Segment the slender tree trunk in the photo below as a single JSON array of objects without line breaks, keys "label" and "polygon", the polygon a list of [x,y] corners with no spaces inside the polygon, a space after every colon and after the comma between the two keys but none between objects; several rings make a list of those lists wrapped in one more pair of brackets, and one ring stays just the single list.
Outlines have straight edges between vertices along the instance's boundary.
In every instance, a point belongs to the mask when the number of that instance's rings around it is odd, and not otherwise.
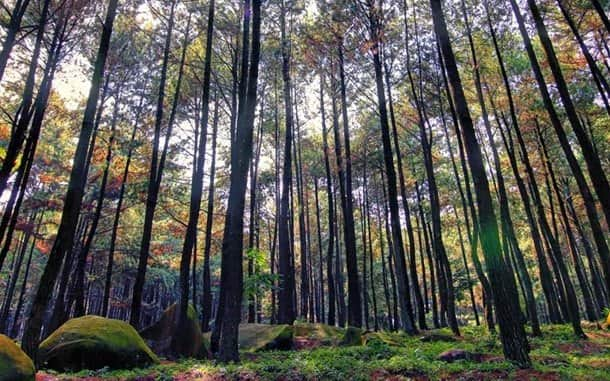
[{"label": "slender tree trunk", "polygon": [[[0,170],[0,195],[6,190],[7,183],[26,137],[27,130],[33,114],[32,105],[34,98],[34,92],[36,72],[38,68],[40,54],[44,36],[50,2],[50,0],[44,0],[42,9],[38,25],[38,29],[24,87],[22,100],[20,105],[18,114],[15,118],[16,122],[8,144],[6,150]],[[0,82],[6,63],[3,59],[8,59],[8,55],[4,57],[6,48],[9,53],[13,45],[8,46],[10,39],[14,37],[11,30],[14,22],[20,23],[24,12],[30,0],[19,0],[16,4],[10,21],[2,51],[0,51]]]},{"label": "slender tree trunk", "polygon": [[202,331],[207,332],[210,330],[209,323],[212,317],[212,302],[211,281],[210,260],[212,232],[214,217],[215,184],[216,166],[217,132],[219,117],[219,112],[218,101],[215,96],[215,104],[212,128],[212,153],[210,169],[210,176],[208,190],[208,195],[204,247],[203,279],[202,294],[202,306],[201,310],[202,316]]},{"label": "slender tree trunk", "polygon": [[345,148],[345,184],[344,197],[345,201],[342,205],[344,224],[344,237],[348,283],[348,322],[349,326],[362,327],[362,308],[360,284],[358,274],[358,265],[356,249],[356,243],[352,183],[352,163],[347,99],[344,67],[343,42],[339,40],[338,45],[338,65],[339,71],[343,132],[343,136]]},{"label": "slender tree trunk", "polygon": [[100,185],[96,207],[92,219],[92,223],[87,236],[84,246],[78,255],[78,259],[76,271],[75,292],[74,298],[75,304],[75,316],[79,317],[85,315],[84,285],[85,286],[85,270],[87,258],[91,250],[92,245],[97,229],[102,212],[112,155],[112,151],[116,132],[116,128],[118,121],[118,116],[120,101],[120,86],[116,91],[114,102],[114,107],[110,130],[110,136],[106,153],[104,168]]},{"label": "slender tree trunk", "polygon": [[102,316],[109,317],[109,310],[110,296],[112,284],[112,276],[114,264],[114,255],[120,218],[131,163],[134,147],[135,149],[135,139],[141,116],[144,100],[144,94],[142,94],[139,101],[129,143],[125,166],[121,180],[121,184],[113,221],[110,243],[108,254],[108,260],[106,268],[102,306],[101,313]]},{"label": "slender tree trunk", "polygon": [[27,283],[29,279],[29,275],[31,267],[32,259],[36,242],[39,235],[42,221],[42,219],[45,213],[41,212],[34,236],[34,239],[30,248],[21,286],[19,296],[18,302],[14,313],[12,325],[9,336],[13,338],[17,338],[20,328],[21,324],[20,323],[19,318],[23,309],[24,301],[27,287]]},{"label": "slender tree trunk", "polygon": [[610,33],[610,21],[603,8],[602,3],[598,0],[590,0],[594,8],[598,14],[604,25],[608,33]]},{"label": "slender tree trunk", "polygon": [[56,240],[50,253],[38,287],[24,332],[24,336],[22,340],[22,346],[25,352],[36,362],[37,349],[40,338],[40,330],[42,326],[45,311],[65,254],[71,249],[77,221],[81,206],[86,179],[84,173],[87,149],[93,128],[93,120],[98,99],[100,86],[104,73],[104,69],[110,43],[110,39],[118,2],[117,0],[110,0],[104,24],[100,43],[95,63],[91,86],[86,106],[81,130],[79,136],[61,219]]},{"label": "slender tree trunk", "polygon": [[[520,31],[541,96],[553,127],[563,150],[584,202],[584,204],[599,254],[602,261],[605,277],[606,285],[610,290],[610,253],[596,210],[593,197],[586,181],[583,173],[571,147],[570,143],[557,113],[547,88],[547,86],[526,28],[523,17],[515,0],[509,0],[516,18]],[[547,46],[547,58],[555,56],[549,48],[553,48]],[[610,187],[607,187],[605,192],[610,194]],[[571,104],[567,98],[566,100],[567,105]],[[557,78],[562,73],[557,72]],[[596,172],[591,172],[593,178]],[[606,215],[609,209],[604,209]],[[602,181],[598,179],[595,181]]]},{"label": "slender tree trunk", "polygon": [[598,318],[598,313],[588,286],[588,281],[584,273],[577,248],[576,240],[570,225],[565,205],[561,199],[561,192],[550,160],[546,143],[538,125],[536,131],[538,136],[539,144],[539,150],[541,154],[541,158],[545,166],[553,188],[556,194],[561,217],[564,225],[564,229],[567,236],[576,274],[581,290],[588,320],[593,321]]},{"label": "slender tree trunk", "polygon": [[512,274],[507,274],[507,266],[502,257],[498,229],[492,203],[491,196],[481,156],[481,151],[476,136],[451,44],[440,0],[430,0],[435,31],[438,38],[454,100],[468,157],[469,165],[474,181],[477,200],[481,233],[481,241],[492,286],[504,353],[507,359],[515,362],[523,367],[530,367],[529,348],[523,324],[513,318],[519,314],[518,297]]},{"label": "slender tree trunk", "polygon": [[371,39],[373,43],[371,50],[374,65],[378,108],[381,127],[384,161],[387,178],[388,194],[388,201],[391,219],[392,238],[396,265],[396,272],[398,284],[397,290],[399,299],[402,328],[408,333],[412,334],[416,332],[410,298],[409,283],[407,276],[406,265],[397,198],[397,187],[388,120],[388,113],[386,103],[381,56],[381,47],[380,38],[382,34],[382,27],[373,1],[368,1],[368,7]]},{"label": "slender tree trunk", "polygon": [[577,112],[564,77],[552,43],[535,0],[528,0],[528,4],[542,45],[545,51],[548,63],[556,83],[559,94],[567,116],[578,141],[589,172],[591,181],[601,204],[607,221],[610,225],[610,184],[607,179],[599,157],[593,148],[590,140],[578,117]]},{"label": "slender tree trunk", "polygon": [[17,0],[14,5],[6,30],[5,38],[0,51],[0,80],[1,82],[13,48],[16,42],[17,36],[21,28],[21,23],[24,15],[31,0]]},{"label": "slender tree trunk", "polygon": [[[152,155],[151,160],[147,190],[147,196],[143,228],[143,232],[141,240],[137,271],[132,294],[130,317],[130,323],[137,328],[140,324],[142,299],[144,288],[146,271],[149,254],[152,229],[158,194],[158,185],[162,176],[163,168],[161,164],[162,158],[159,160],[159,153],[161,134],[161,127],[163,120],[165,95],[170,49],[174,25],[174,20],[176,0],[172,0],[170,7],[170,12],[164,50],[156,109]],[[166,136],[166,142],[168,142],[170,137],[170,129],[168,124],[168,132]]]},{"label": "slender tree trunk", "polygon": [[[196,259],[194,249],[196,244],[200,210],[203,192],[203,183],[209,116],[212,48],[214,29],[214,21],[215,1],[211,0],[209,4],[203,79],[202,88],[202,110],[199,124],[201,129],[199,133],[196,152],[194,156],[195,168],[191,184],[189,215],[183,247],[180,268],[180,308],[176,330],[177,334],[173,336],[172,343],[173,350],[177,353],[181,353],[182,348],[186,348],[190,339],[180,334],[188,323],[189,275],[189,267],[192,253]],[[184,40],[182,61],[188,46],[188,35],[191,18],[189,14]],[[197,282],[193,281],[193,286]]]},{"label": "slender tree trunk", "polygon": [[324,80],[323,71],[320,72],[320,110],[322,129],[324,160],[326,179],[328,214],[328,237],[326,261],[327,273],[328,305],[328,309],[327,324],[332,326],[335,325],[335,307],[336,303],[335,290],[335,283],[333,265],[333,252],[335,236],[334,207],[333,188],[330,165],[328,138],[328,131],[326,125],[326,121],[324,99]]}]

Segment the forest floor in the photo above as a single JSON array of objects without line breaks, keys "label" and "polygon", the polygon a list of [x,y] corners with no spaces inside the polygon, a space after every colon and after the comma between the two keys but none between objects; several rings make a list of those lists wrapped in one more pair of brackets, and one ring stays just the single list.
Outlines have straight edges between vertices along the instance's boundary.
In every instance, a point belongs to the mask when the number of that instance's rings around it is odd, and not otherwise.
[{"label": "forest floor", "polygon": [[[130,380],[145,381],[168,380],[184,381],[191,380],[221,381],[228,380],[256,381],[261,380],[495,380],[502,379],[527,380],[610,380],[610,330],[601,330],[591,326],[585,329],[589,340],[579,340],[573,335],[569,326],[552,325],[543,327],[543,337],[530,339],[533,368],[526,370],[519,369],[503,359],[501,345],[497,336],[488,334],[483,327],[462,327],[462,337],[452,338],[448,330],[433,330],[411,337],[398,333],[383,332],[375,335],[376,340],[367,340],[366,345],[346,347],[328,347],[304,337],[295,337],[295,350],[242,353],[240,364],[221,365],[209,360],[162,361],[159,365],[144,369],[83,371],[73,374],[61,374],[45,371],[38,372],[36,381],[101,380]],[[449,363],[439,360],[439,355],[449,350],[466,350],[470,355],[470,360],[460,360]]]}]

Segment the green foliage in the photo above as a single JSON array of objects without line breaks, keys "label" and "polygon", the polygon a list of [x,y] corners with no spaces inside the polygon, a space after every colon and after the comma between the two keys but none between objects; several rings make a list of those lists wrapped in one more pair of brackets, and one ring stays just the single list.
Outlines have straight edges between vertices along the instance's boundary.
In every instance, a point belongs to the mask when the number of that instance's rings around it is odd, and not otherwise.
[{"label": "green foliage", "polygon": [[244,279],[244,294],[248,297],[259,295],[272,289],[279,279],[278,275],[261,270],[267,265],[268,254],[261,250],[254,248],[249,248],[246,253],[246,258],[248,261],[252,261],[254,268],[253,274],[247,275]]}]

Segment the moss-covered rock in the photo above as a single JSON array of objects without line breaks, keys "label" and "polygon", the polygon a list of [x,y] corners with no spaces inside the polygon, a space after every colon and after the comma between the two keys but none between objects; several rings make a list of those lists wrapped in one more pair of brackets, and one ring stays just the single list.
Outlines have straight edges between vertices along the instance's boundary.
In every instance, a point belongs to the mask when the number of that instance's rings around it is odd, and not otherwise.
[{"label": "moss-covered rock", "polygon": [[345,334],[345,329],[320,323],[304,323],[300,322],[294,324],[293,328],[295,337],[301,337],[320,342],[323,345],[338,345],[342,340]]},{"label": "moss-covered rock", "polygon": [[97,316],[89,315],[67,321],[40,344],[38,355],[39,360],[42,367],[63,371],[78,371],[84,369],[98,369],[106,367],[113,369],[127,369],[146,366],[159,362],[159,360],[132,326],[120,320],[108,319]]},{"label": "moss-covered rock", "polygon": [[288,350],[293,348],[293,327],[289,325],[246,324],[241,324],[239,328],[239,344],[240,350],[248,351],[252,352],[266,350]]},{"label": "moss-covered rock", "polygon": [[0,381],[34,381],[36,372],[34,365],[31,359],[23,352],[19,346],[8,337],[0,334]]},{"label": "moss-covered rock", "polygon": [[165,310],[158,321],[140,332],[141,336],[149,343],[155,352],[161,355],[172,357],[182,357],[203,358],[207,357],[208,352],[200,326],[197,313],[193,306],[189,304],[187,312],[187,320],[182,327],[178,327],[178,304],[173,304]]},{"label": "moss-covered rock", "polygon": [[345,331],[345,333],[339,345],[344,346],[359,346],[363,344],[363,331],[361,328],[353,327],[348,327]]}]

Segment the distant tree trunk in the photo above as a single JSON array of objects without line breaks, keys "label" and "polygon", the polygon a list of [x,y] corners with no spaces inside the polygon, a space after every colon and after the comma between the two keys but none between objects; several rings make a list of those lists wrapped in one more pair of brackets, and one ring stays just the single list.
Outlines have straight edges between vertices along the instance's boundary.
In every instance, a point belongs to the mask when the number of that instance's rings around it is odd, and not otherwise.
[{"label": "distant tree trunk", "polygon": [[[21,269],[26,252],[29,247],[29,241],[35,233],[29,230],[24,232],[22,240],[21,247],[14,252],[15,263],[12,268],[12,273],[10,274],[10,278],[7,283],[7,287],[4,293],[4,302],[0,311],[0,333],[6,333],[7,331],[10,308]],[[38,218],[35,215],[31,217],[31,220],[34,224]]]},{"label": "distant tree trunk", "polygon": [[25,352],[36,362],[37,352],[44,315],[49,301],[49,297],[52,292],[65,254],[70,251],[72,244],[82,201],[86,179],[84,173],[87,149],[93,128],[93,122],[107,55],[109,49],[110,41],[118,0],[110,0],[108,7],[95,63],[91,86],[86,106],[81,130],[79,136],[61,219],[56,239],[50,253],[39,284],[26,325],[22,342],[22,346]]},{"label": "distant tree trunk", "polygon": [[556,0],[559,8],[576,39],[583,55],[584,55],[592,75],[595,84],[606,109],[606,112],[610,114],[610,105],[607,97],[610,96],[610,86],[608,82],[595,61],[576,25],[565,4],[565,0]]},{"label": "distant tree trunk", "polygon": [[[399,177],[399,181],[403,210],[405,214],[406,229],[407,235],[407,243],[409,254],[409,267],[410,277],[413,284],[413,288],[418,317],[418,324],[421,329],[427,329],[423,300],[420,290],[415,261],[415,243],[406,189],[401,152],[398,138],[397,125],[395,118],[394,105],[392,95],[389,70],[386,63],[384,64],[385,78],[385,83],[387,88],[389,109],[390,118],[394,148],[396,152],[397,168]],[[405,16],[405,29],[407,29],[406,14],[406,1],[403,0]],[[406,38],[408,39],[408,29]],[[406,49],[408,55],[408,45]]]},{"label": "distant tree trunk", "polygon": [[396,264],[396,272],[398,284],[398,297],[400,305],[400,318],[402,327],[407,333],[414,334],[416,330],[413,319],[413,313],[410,298],[409,281],[408,281],[400,221],[400,216],[397,199],[397,187],[388,120],[388,116],[383,78],[381,55],[381,46],[380,39],[383,33],[378,14],[373,1],[368,0],[368,14],[370,25],[370,34],[373,45],[370,50],[373,57],[376,84],[377,102],[381,127],[384,161],[387,178],[388,194],[388,202],[390,210],[393,246]]},{"label": "distant tree trunk", "polygon": [[[260,121],[256,138],[255,151],[252,162],[250,164],[250,198],[248,248],[249,251],[257,249],[255,241],[258,241],[258,221],[259,216],[257,210],[258,206],[257,195],[257,185],[258,171],[262,144],[263,128],[264,102],[261,102]],[[256,321],[258,296],[258,290],[249,296],[248,305],[248,323],[253,323]],[[251,255],[248,259],[248,276],[251,277],[255,275],[257,271],[254,259]],[[264,94],[260,97],[264,100]]]},{"label": "distant tree trunk", "polygon": [[359,204],[360,212],[360,228],[362,236],[362,297],[363,303],[362,307],[364,312],[364,326],[367,331],[370,329],[369,321],[370,316],[369,307],[369,297],[367,287],[367,263],[368,253],[366,226],[366,222],[364,214],[365,209],[364,205],[364,201],[365,200],[361,199]]},{"label": "distant tree trunk", "polygon": [[539,150],[541,155],[541,159],[544,163],[554,191],[558,199],[558,204],[568,242],[574,265],[575,270],[582,294],[588,321],[595,321],[599,316],[589,288],[588,281],[584,272],[582,266],[577,248],[576,240],[570,225],[565,205],[561,199],[561,193],[550,159],[546,143],[538,125],[536,125],[536,130],[539,142]]},{"label": "distant tree trunk", "polygon": [[110,243],[108,254],[108,260],[106,268],[101,314],[102,316],[109,317],[109,311],[110,295],[112,284],[112,276],[114,264],[114,255],[120,218],[131,163],[134,147],[135,149],[135,139],[142,112],[144,99],[144,93],[140,97],[139,103],[136,110],[136,114],[128,146],[127,156],[124,170],[122,176],[118,199],[113,221]]},{"label": "distant tree trunk", "polygon": [[600,307],[608,305],[608,298],[604,288],[604,284],[598,266],[594,257],[593,250],[590,244],[576,213],[573,203],[573,198],[569,193],[569,188],[566,180],[564,183],[564,187],[568,194],[566,195],[567,207],[571,217],[575,224],[583,246],[587,259],[589,270],[592,280],[594,294],[597,302]]},{"label": "distant tree trunk", "polygon": [[0,80],[1,82],[13,48],[16,42],[17,35],[21,28],[21,23],[24,15],[31,0],[17,0],[14,5],[12,12],[10,14],[10,18],[5,32],[6,32],[5,38],[0,51]]},{"label": "distant tree trunk", "polygon": [[[294,107],[295,128],[293,141],[294,168],[296,180],[296,198],[298,218],[299,232],[300,262],[301,277],[300,281],[300,316],[306,321],[311,311],[309,308],[309,301],[311,294],[311,290],[309,284],[310,275],[308,269],[311,262],[309,251],[309,230],[307,224],[306,212],[305,189],[302,170],[301,142],[300,127],[297,109],[297,105],[295,102]],[[293,89],[293,99],[296,99],[296,89]]]},{"label": "distant tree trunk", "polygon": [[[277,70],[275,70],[273,86],[274,94],[274,146],[274,199],[275,203],[273,235],[270,253],[270,271],[272,275],[276,275],[276,271],[277,267],[276,263],[278,239],[280,204],[280,148],[279,139],[280,139],[278,107],[278,91]],[[270,320],[272,324],[275,324],[277,320],[277,282],[273,279],[273,287],[271,291],[271,316]]]},{"label": "distant tree trunk", "polygon": [[204,244],[203,282],[202,297],[202,306],[201,310],[202,318],[202,332],[208,332],[210,328],[209,323],[212,317],[212,297],[211,286],[210,259],[212,231],[214,216],[215,183],[216,167],[216,163],[217,129],[219,117],[219,107],[215,96],[215,104],[212,128],[213,126],[212,137],[212,153],[210,169],[210,177],[208,189],[208,199],[207,203],[205,235]]},{"label": "distant tree trunk", "polygon": [[[368,160],[368,150],[365,150],[364,165],[363,177],[364,199],[362,213],[362,217],[364,221],[364,228],[368,237],[368,254],[371,292],[371,296],[373,305],[373,311],[374,331],[379,331],[378,313],[378,309],[376,292],[373,251],[371,221],[369,197],[368,176],[367,168]],[[364,262],[368,259],[364,258]]]},{"label": "distant tree trunk", "polygon": [[[203,79],[202,88],[202,109],[200,123],[199,140],[196,144],[197,150],[194,155],[195,169],[191,183],[191,189],[189,215],[182,251],[180,266],[180,292],[178,322],[176,329],[177,334],[173,335],[172,344],[173,350],[178,353],[189,344],[190,337],[186,337],[180,333],[188,324],[189,276],[189,268],[192,254],[196,258],[194,250],[196,246],[197,234],[203,191],[203,183],[206,149],[208,130],[210,94],[212,47],[214,28],[214,13],[215,1],[211,0],[209,4]],[[183,61],[188,47],[188,37],[191,15],[189,14],[184,40],[182,55]],[[195,287],[195,278],[193,278],[193,287]]]},{"label": "distant tree trunk", "polygon": [[362,308],[360,284],[358,274],[358,265],[356,249],[356,238],[355,231],[352,183],[352,165],[348,111],[344,66],[344,61],[342,41],[338,41],[338,60],[340,92],[341,96],[343,132],[343,136],[345,148],[345,166],[344,195],[345,202],[342,205],[344,224],[344,237],[346,260],[348,283],[348,325],[356,327],[362,327]]},{"label": "distant tree trunk", "polygon": [[390,326],[392,330],[397,330],[401,328],[401,323],[398,308],[399,310],[399,306],[396,279],[395,270],[395,263],[392,258],[395,258],[395,247],[392,241],[392,234],[388,218],[387,195],[384,191],[384,222],[386,235],[388,246],[388,271],[390,276],[390,280],[392,300],[392,311],[391,316],[393,316]]},{"label": "distant tree trunk", "polygon": [[101,182],[99,188],[97,202],[92,221],[85,243],[82,249],[78,254],[76,271],[75,292],[74,298],[75,306],[75,316],[79,317],[85,315],[85,303],[84,296],[86,264],[87,258],[90,252],[102,212],[112,155],[112,151],[116,132],[116,128],[118,121],[118,116],[120,101],[120,84],[116,91],[114,102],[114,107],[110,130],[110,136],[106,153],[105,162]]},{"label": "distant tree trunk", "polygon": [[[539,271],[542,285],[547,301],[550,317],[553,322],[559,322],[561,318],[557,309],[557,297],[552,285],[552,281],[542,246],[542,241],[540,235],[530,204],[530,199],[526,187],[518,170],[515,151],[514,150],[510,129],[505,136],[500,127],[500,132],[502,136],[509,158],[512,170],[515,177],[526,215],[539,265]],[[505,90],[508,99],[510,115],[513,127],[518,135],[520,135],[518,119],[510,85],[503,58],[497,41],[495,29],[488,10],[488,4],[486,1],[485,5],[487,22],[502,76]]]},{"label": "distant tree trunk", "polygon": [[451,87],[465,145],[476,192],[481,232],[481,241],[491,282],[504,352],[507,359],[515,362],[522,367],[531,367],[531,362],[528,354],[529,348],[523,324],[514,318],[519,315],[518,297],[513,275],[507,273],[507,266],[502,257],[498,229],[493,209],[491,196],[481,156],[481,151],[476,136],[451,44],[440,0],[430,0],[434,26],[444,60],[444,64]]},{"label": "distant tree trunk", "polygon": [[535,0],[528,0],[527,2],[531,12],[542,45],[545,51],[548,63],[556,83],[558,91],[568,119],[570,123],[582,150],[581,151],[589,170],[590,178],[600,202],[608,223],[610,225],[610,184],[607,179],[599,157],[596,153],[586,132],[581,123],[564,77],[551,40],[548,34],[538,7]]},{"label": "distant tree trunk", "polygon": [[324,263],[322,241],[320,208],[318,178],[314,178],[314,190],[315,204],[318,247],[319,256],[318,263],[318,274],[317,287],[319,295],[318,300],[318,308],[316,308],[317,318],[317,323],[324,323],[326,318],[325,302],[324,281],[324,273],[323,271]]},{"label": "distant tree trunk", "polygon": [[38,223],[34,235],[34,239],[30,248],[21,286],[17,305],[14,313],[13,318],[12,326],[9,332],[9,336],[16,339],[19,333],[20,328],[21,324],[20,323],[19,318],[23,309],[24,301],[27,287],[27,283],[29,279],[29,275],[31,267],[32,259],[37,239],[39,235],[42,224],[42,219],[45,213],[43,210],[40,215]]},{"label": "distant tree trunk", "polygon": [[[44,0],[42,9],[37,28],[38,29],[24,87],[22,100],[20,105],[18,114],[15,119],[15,124],[8,144],[6,150],[0,170],[0,195],[6,190],[7,183],[26,137],[27,130],[33,114],[32,105],[34,98],[34,92],[36,72],[39,64],[39,58],[45,33],[45,27],[47,20],[50,0]],[[22,16],[30,0],[19,0],[16,4],[10,21],[2,51],[0,51],[0,81],[1,81],[8,56],[4,57],[6,49],[10,52],[12,45],[8,46],[10,39],[15,37],[12,33],[11,28],[14,22],[20,24]],[[25,152],[23,156],[28,156]]]},{"label": "distant tree trunk", "polygon": [[[334,217],[336,237],[335,242],[335,271],[337,307],[338,327],[345,327],[347,319],[347,315],[345,299],[344,277],[342,259],[341,241],[339,237],[341,233],[341,224],[340,219],[338,216],[338,206],[336,202],[334,204]],[[335,192],[335,200],[339,197]],[[335,183],[334,188],[336,192],[337,187]]]},{"label": "distant tree trunk", "polygon": [[594,8],[598,14],[604,25],[608,33],[610,33],[610,21],[607,16],[600,1],[598,0],[591,0],[591,2]]},{"label": "distant tree trunk", "polygon": [[[220,290],[222,299],[220,303],[223,307],[219,312],[222,316],[220,327],[215,325],[215,330],[220,330],[218,360],[222,362],[239,361],[238,344],[238,327],[240,322],[243,287],[243,266],[242,262],[243,240],[243,218],[248,167],[252,154],[252,142],[254,119],[254,112],[256,107],[261,34],[261,6],[262,0],[253,0],[251,12],[252,22],[252,31],[250,61],[247,76],[242,76],[242,82],[247,82],[245,102],[240,103],[239,109],[235,143],[231,146],[231,167],[229,196],[223,241]],[[250,18],[250,5],[247,0],[244,15],[245,19]],[[244,39],[244,47],[249,44],[248,39]],[[248,49],[243,49],[243,54],[247,53]],[[244,25],[250,24],[245,20]]]},{"label": "distant tree trunk", "polygon": [[334,209],[333,188],[330,165],[328,139],[328,131],[326,125],[326,121],[324,101],[324,78],[323,71],[320,72],[320,110],[322,129],[323,148],[326,179],[328,214],[328,237],[326,261],[327,273],[328,303],[328,308],[327,325],[335,326],[335,306],[336,302],[334,273],[333,266],[333,254],[335,235]]},{"label": "distant tree trunk", "polygon": [[[133,288],[130,312],[130,323],[135,327],[140,327],[141,307],[144,288],[146,271],[149,254],[153,223],[159,189],[157,185],[162,176],[163,170],[159,153],[161,134],[161,126],[163,121],[165,93],[170,50],[174,25],[174,21],[176,0],[172,0],[170,7],[170,11],[164,49],[156,108],[152,155],[150,164],[145,213],[136,277]],[[169,140],[171,130],[168,123],[167,143]]]},{"label": "distant tree trunk", "polygon": [[501,167],[499,154],[494,141],[482,87],[482,82],[477,55],[472,37],[471,29],[465,2],[466,1],[462,0],[461,3],[463,15],[466,27],[470,50],[473,63],[474,79],[478,102],[481,108],[481,113],[483,118],[485,130],[491,148],[497,183],[497,188],[500,210],[500,221],[504,239],[506,243],[504,252],[507,263],[511,252],[514,253],[519,279],[522,281],[524,290],[524,297],[531,323],[534,336],[541,336],[540,327],[537,314],[531,279],[528,272],[522,253],[519,247],[510,213],[509,204],[504,178]]},{"label": "distant tree trunk", "polygon": [[[590,223],[592,232],[594,237],[603,266],[606,284],[607,288],[610,289],[610,250],[605,240],[595,205],[593,196],[586,181],[583,173],[575,156],[551,98],[540,66],[527,31],[523,17],[515,0],[510,0],[511,6],[515,15],[520,31],[541,96],[553,127],[563,150],[584,202],[585,209]],[[547,44],[547,58],[551,59],[554,55],[550,48],[553,48]],[[569,107],[570,104],[569,93],[564,95],[565,100]],[[607,186],[600,196],[600,200],[604,192],[610,195],[610,187]],[[608,213],[609,210],[604,207],[607,222],[609,220]],[[586,151],[588,137],[583,146],[583,151]],[[595,176],[595,172],[591,171],[592,176],[598,179],[594,181],[603,181]],[[555,70],[558,78],[560,78],[561,73]],[[586,155],[594,155],[593,151]],[[575,131],[577,133],[577,124]]]}]

